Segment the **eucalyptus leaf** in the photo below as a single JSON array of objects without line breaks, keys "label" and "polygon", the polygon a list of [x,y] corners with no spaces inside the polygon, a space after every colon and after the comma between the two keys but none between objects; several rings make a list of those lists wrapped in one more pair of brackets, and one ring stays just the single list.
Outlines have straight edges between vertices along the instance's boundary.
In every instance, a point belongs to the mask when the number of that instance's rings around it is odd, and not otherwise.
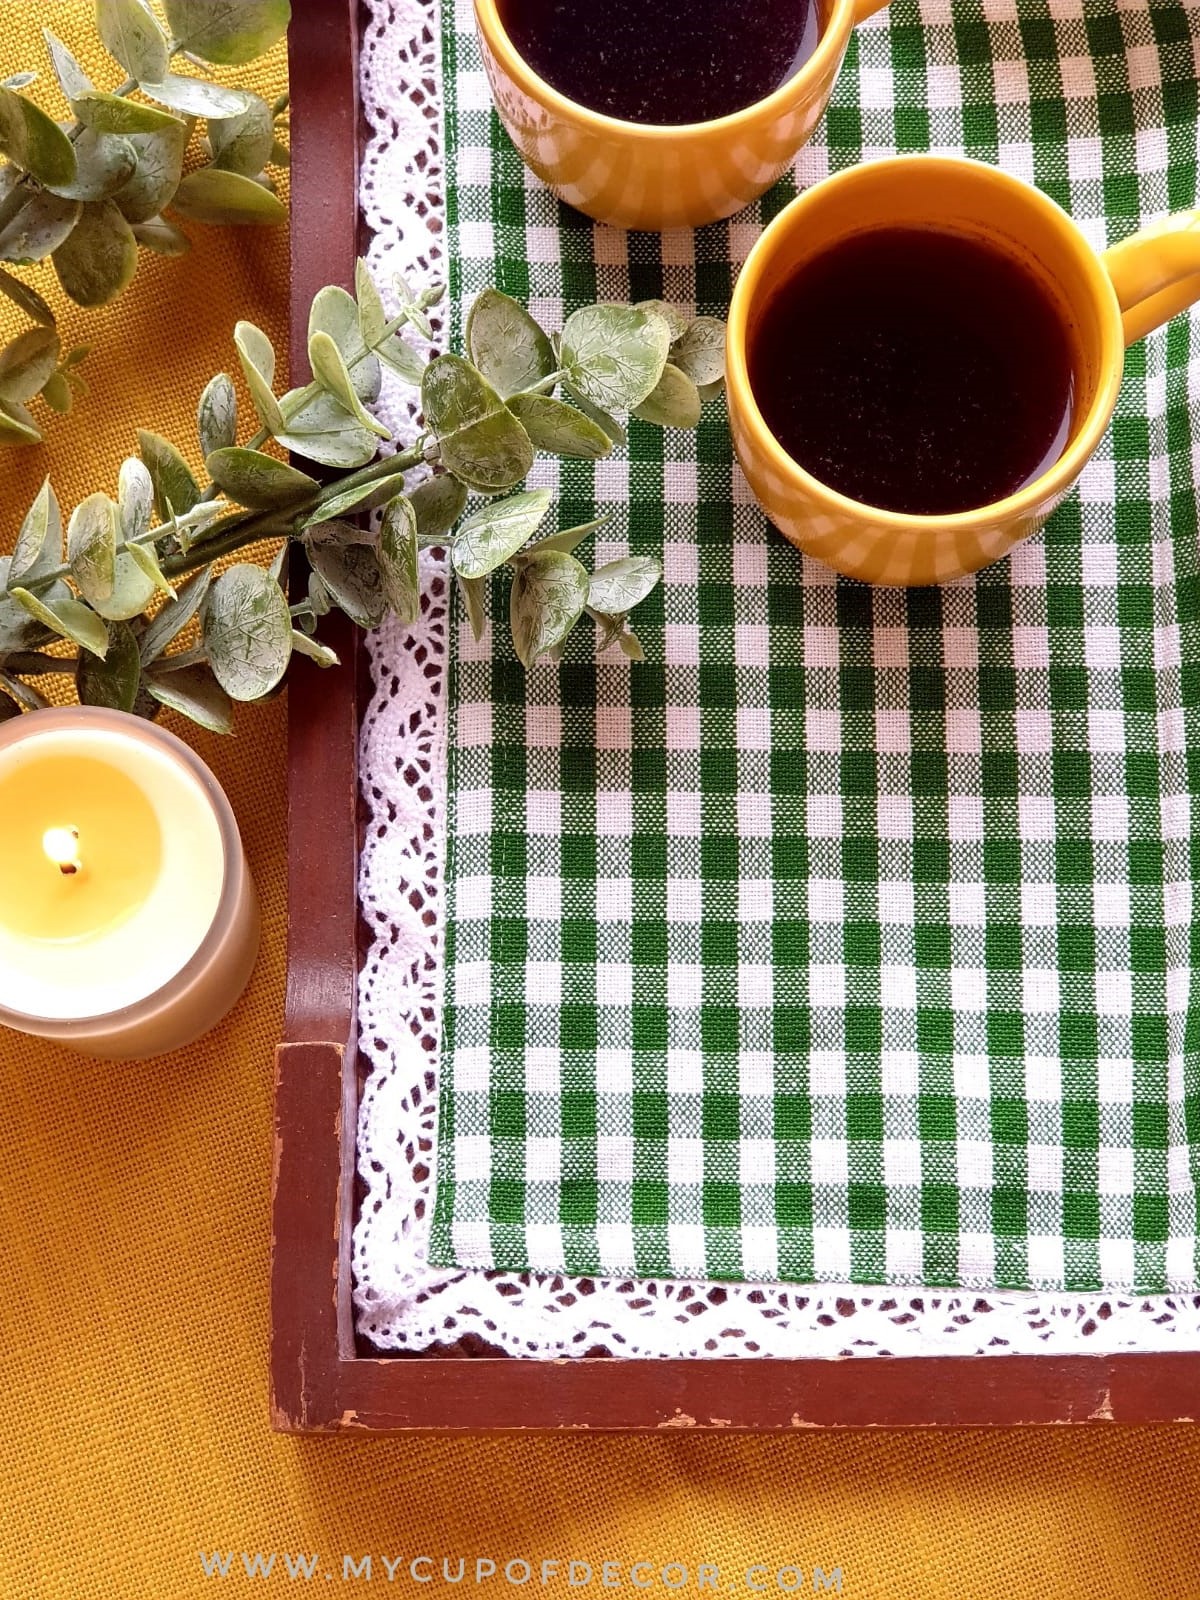
[{"label": "eucalyptus leaf", "polygon": [[81,502],[72,513],[67,527],[67,555],[72,578],[86,600],[93,605],[109,598],[113,591],[115,575],[117,526],[115,503],[104,493],[94,493]]},{"label": "eucalyptus leaf", "polygon": [[102,659],[87,651],[80,652],[74,678],[80,703],[130,713],[137,699],[141,675],[141,667],[137,637],[127,622],[117,622],[109,628],[108,649]]},{"label": "eucalyptus leaf", "polygon": [[560,645],[576,625],[587,602],[589,574],[574,557],[563,552],[550,551],[539,554],[532,553],[516,567],[510,595],[510,621],[514,645],[519,659],[526,668],[532,667],[538,657]]},{"label": "eucalyptus leaf", "polygon": [[158,658],[190,623],[199,610],[208,592],[211,582],[211,570],[205,568],[179,588],[176,599],[164,604],[146,626],[140,640],[140,653],[143,666],[147,666]]},{"label": "eucalyptus leaf", "polygon": [[365,427],[380,438],[390,438],[389,430],[366,410],[355,389],[345,362],[336,343],[328,333],[318,330],[309,337],[308,354],[315,380]]},{"label": "eucalyptus leaf", "polygon": [[84,201],[99,201],[113,196],[129,182],[137,166],[137,156],[131,140],[119,135],[98,133],[85,127],[74,142],[77,165],[73,180],[65,184],[51,186],[55,192],[66,198]]},{"label": "eucalyptus leaf", "polygon": [[208,731],[220,734],[230,734],[233,724],[233,704],[208,667],[199,665],[168,673],[147,673],[143,680],[145,690],[159,704],[185,717]]},{"label": "eucalyptus leaf", "polygon": [[308,548],[309,561],[330,595],[342,611],[361,627],[370,629],[380,625],[388,608],[379,561],[373,548],[360,544],[323,543],[315,540]]},{"label": "eucalyptus leaf", "polygon": [[682,338],[689,325],[688,320],[676,306],[661,299],[638,301],[635,309],[658,314],[667,323],[672,344]]},{"label": "eucalyptus leaf", "polygon": [[130,457],[123,462],[119,473],[117,502],[121,532],[126,541],[138,540],[150,529],[154,505],[154,486],[148,469],[141,459]]},{"label": "eucalyptus leaf", "polygon": [[281,167],[287,169],[290,165],[290,149],[276,136],[272,142],[268,164]]},{"label": "eucalyptus leaf", "polygon": [[10,589],[10,598],[20,605],[37,621],[56,635],[75,643],[102,659],[108,646],[108,631],[102,619],[88,606],[72,598],[40,597],[19,586]]},{"label": "eucalyptus leaf", "polygon": [[[56,636],[14,600],[4,595],[11,569],[9,556],[0,556],[0,657],[12,651],[39,649]],[[64,583],[56,582],[37,591],[48,604],[72,598],[70,590]]]},{"label": "eucalyptus leaf", "polygon": [[24,518],[4,581],[15,583],[37,578],[61,562],[63,543],[62,519],[58,501],[47,476]]},{"label": "eucalyptus leaf", "polygon": [[468,353],[472,362],[503,399],[540,382],[555,371],[554,353],[548,337],[522,305],[495,288],[486,288],[475,300],[468,315],[465,330]]},{"label": "eucalyptus leaf", "polygon": [[18,308],[38,322],[47,326],[54,326],[56,318],[53,311],[47,302],[34,290],[22,281],[0,268],[0,293],[14,303]]},{"label": "eucalyptus leaf", "polygon": [[508,560],[528,542],[543,520],[549,508],[552,493],[544,488],[524,492],[483,506],[464,521],[456,533],[452,553],[454,570],[465,578],[481,578]]},{"label": "eucalyptus leaf", "polygon": [[208,62],[223,65],[242,65],[265,53],[286,31],[291,13],[290,0],[165,0],[166,15],[173,34],[183,48]]},{"label": "eucalyptus leaf", "polygon": [[26,697],[34,702],[28,709],[43,709],[46,704],[44,697],[20,680],[0,670],[0,723],[21,716]]},{"label": "eucalyptus leaf", "polygon": [[698,390],[703,404],[719,398],[726,386],[723,379],[712,383],[698,386]]},{"label": "eucalyptus leaf", "polygon": [[67,239],[81,216],[82,203],[68,200],[44,190],[37,190],[32,193],[12,218],[0,231],[0,260],[28,264],[42,260],[49,255]]},{"label": "eucalyptus leaf", "polygon": [[240,562],[227,569],[212,585],[203,612],[203,643],[218,682],[235,701],[262,699],[282,680],[292,651],[292,627],[286,598],[280,586],[261,567]]},{"label": "eucalyptus leaf", "polygon": [[486,600],[488,584],[486,579],[468,579],[456,573],[456,579],[463,601],[474,639],[478,642],[483,638],[487,623]]},{"label": "eucalyptus leaf", "polygon": [[366,511],[376,509],[404,490],[404,474],[402,470],[393,476],[358,485],[322,499],[318,506],[301,521],[300,527],[310,527],[345,515],[353,511]]},{"label": "eucalyptus leaf", "polygon": [[24,172],[28,172],[40,183],[49,187],[70,183],[75,176],[76,166],[75,152],[70,140],[55,121],[30,100],[12,89],[0,85],[0,152]]},{"label": "eucalyptus leaf", "polygon": [[507,403],[510,410],[524,426],[535,448],[557,455],[576,459],[595,460],[610,455],[614,442],[601,426],[573,406],[547,395],[519,394],[511,397]]},{"label": "eucalyptus leaf", "polygon": [[375,347],[375,356],[406,383],[418,388],[422,382],[427,363],[413,348],[397,335],[391,335]]},{"label": "eucalyptus leaf", "polygon": [[237,434],[237,397],[233,383],[228,374],[221,372],[212,378],[203,392],[198,405],[198,433],[201,451],[205,458],[216,450],[234,446]]},{"label": "eucalyptus leaf", "polygon": [[117,296],[133,278],[137,264],[137,244],[128,223],[112,200],[84,205],[78,222],[68,238],[54,250],[52,257],[57,275],[64,290],[77,304],[90,307],[106,304]]},{"label": "eucalyptus leaf", "polygon": [[422,401],[426,421],[436,436],[444,466],[467,484],[489,494],[517,485],[533,467],[533,446],[521,423],[510,413],[493,387],[459,356],[448,354],[438,357],[427,365],[422,382]]},{"label": "eucalyptus leaf", "polygon": [[140,87],[146,96],[173,111],[189,116],[206,118],[211,121],[242,116],[252,109],[252,97],[245,92],[209,81],[178,74],[168,73],[158,80],[141,82]]},{"label": "eucalyptus leaf", "polygon": [[644,556],[622,558],[600,567],[591,575],[588,594],[588,605],[598,611],[614,615],[627,613],[650,593],[661,582],[662,566],[657,558]]},{"label": "eucalyptus leaf", "polygon": [[593,533],[610,521],[609,513],[584,524],[569,528],[539,540],[531,551],[556,550],[571,554]]},{"label": "eucalyptus leaf", "polygon": [[293,651],[315,661],[317,665],[323,668],[330,668],[340,664],[338,655],[331,649],[305,633],[294,629],[292,635]]},{"label": "eucalyptus leaf", "polygon": [[[276,442],[293,453],[331,467],[353,468],[364,465],[375,457],[378,444],[376,436],[365,428],[330,395],[322,393],[287,420],[286,431],[276,435]],[[303,392],[294,390],[284,396],[280,405],[286,410]]]},{"label": "eucalyptus leaf", "polygon": [[149,471],[155,488],[155,506],[160,519],[166,520],[173,515],[190,512],[200,498],[200,491],[189,467],[175,446],[158,434],[147,431],[138,431],[139,452]]},{"label": "eucalyptus leaf", "polygon": [[171,202],[171,208],[183,216],[202,223],[218,225],[276,225],[286,220],[287,210],[274,194],[253,180],[236,173],[205,166],[182,178]]},{"label": "eucalyptus leaf", "polygon": [[35,443],[39,442],[42,436],[32,415],[21,403],[0,400],[0,445]]},{"label": "eucalyptus leaf", "polygon": [[62,414],[70,413],[74,402],[74,392],[71,384],[61,372],[55,372],[47,381],[41,392],[41,397],[52,410]]},{"label": "eucalyptus leaf", "polygon": [[264,427],[273,435],[283,432],[286,426],[280,406],[272,388],[276,364],[276,356],[272,343],[266,334],[254,324],[247,321],[238,321],[234,331],[234,341],[257,414]]},{"label": "eucalyptus leaf", "polygon": [[723,381],[725,372],[726,325],[718,319],[704,316],[695,319],[673,346],[670,355],[671,362],[682,371],[700,388]]},{"label": "eucalyptus leaf", "polygon": [[415,514],[408,499],[401,495],[392,500],[384,510],[377,549],[377,556],[385,597],[389,608],[401,623],[410,624],[416,622],[420,614],[420,588]]},{"label": "eucalyptus leaf", "polygon": [[642,420],[664,427],[693,428],[700,419],[702,404],[698,388],[691,378],[679,368],[669,363],[664,368],[658,383],[652,392],[632,413]]},{"label": "eucalyptus leaf", "polygon": [[[309,546],[336,544],[344,546],[359,545],[374,548],[377,541],[377,535],[374,530],[349,521],[325,519],[314,524],[305,530],[304,539]],[[389,500],[397,497],[398,490],[393,479]]]},{"label": "eucalyptus leaf", "polygon": [[459,480],[445,473],[429,477],[410,491],[409,497],[415,513],[419,539],[426,540],[442,535],[452,528],[464,511],[467,501],[467,489]]},{"label": "eucalyptus leaf", "polygon": [[328,588],[318,573],[310,568],[308,575],[307,594],[307,601],[314,620],[326,615],[334,608],[334,600]]},{"label": "eucalyptus leaf", "polygon": [[72,108],[80,123],[98,132],[127,135],[139,133],[153,133],[183,125],[180,119],[167,111],[98,90],[89,90],[70,97]]},{"label": "eucalyptus leaf", "polygon": [[92,91],[94,86],[70,50],[47,28],[43,28],[42,33],[50,54],[53,69],[63,95],[69,102],[73,102],[77,96]]},{"label": "eucalyptus leaf", "polygon": [[627,441],[626,431],[618,421],[600,407],[594,405],[583,396],[574,390],[568,381],[563,385],[575,404],[589,420],[593,421],[608,437],[617,446],[624,446]]},{"label": "eucalyptus leaf", "polygon": [[308,323],[308,336],[310,347],[313,336],[319,332],[327,334],[337,347],[350,374],[357,397],[368,402],[378,397],[381,380],[379,359],[368,352],[362,332],[358,306],[353,298],[338,286],[327,286],[318,292],[311,305]]},{"label": "eucalyptus leaf", "polygon": [[669,325],[659,314],[624,305],[600,304],[581,308],[567,320],[561,336],[561,360],[572,390],[606,411],[629,411],[640,405],[655,388],[661,376],[671,343]]},{"label": "eucalyptus leaf", "polygon": [[596,646],[597,652],[602,652],[612,644],[624,631],[627,619],[623,613],[614,615],[598,611],[589,605],[586,609],[596,624],[598,637]]},{"label": "eucalyptus leaf", "polygon": [[636,634],[631,631],[627,631],[618,636],[617,642],[621,650],[627,657],[636,662],[641,662],[645,660],[645,652]]},{"label": "eucalyptus leaf", "polygon": [[156,19],[142,0],[96,0],[96,22],[98,31],[105,46],[132,79],[157,81],[166,75],[169,56],[167,39]]},{"label": "eucalyptus leaf", "polygon": [[39,394],[56,369],[60,348],[59,338],[53,328],[43,326],[30,329],[19,335],[0,352],[0,399],[23,404]]},{"label": "eucalyptus leaf", "polygon": [[140,616],[153,600],[160,587],[159,577],[136,560],[132,550],[121,550],[116,557],[112,592],[107,598],[94,602],[94,608],[100,616],[109,621],[126,621]]},{"label": "eucalyptus leaf", "polygon": [[274,138],[274,127],[270,107],[257,95],[249,95],[250,105],[241,115],[210,122],[208,134],[214,165],[221,169],[235,172],[251,178],[257,175],[268,162]]},{"label": "eucalyptus leaf", "polygon": [[181,231],[161,217],[153,217],[144,222],[135,222],[131,224],[133,235],[138,243],[163,256],[174,257],[187,254],[191,248],[190,240]]},{"label": "eucalyptus leaf", "polygon": [[356,294],[359,328],[363,343],[369,349],[382,339],[387,320],[381,298],[365,260],[359,258],[356,263]]},{"label": "eucalyptus leaf", "polygon": [[144,578],[152,584],[155,590],[173,600],[177,597],[177,591],[165,576],[152,544],[135,544],[128,546],[123,555],[128,557]]},{"label": "eucalyptus leaf", "polygon": [[295,504],[308,498],[320,489],[317,480],[265,453],[241,447],[227,447],[213,452],[206,459],[206,467],[214,482],[237,503],[254,510],[268,510]]},{"label": "eucalyptus leaf", "polygon": [[134,151],[136,165],[131,177],[113,197],[119,209],[130,223],[150,223],[171,200],[181,180],[184,154],[187,143],[187,130],[184,124],[178,123],[155,132],[130,133],[125,139]]}]

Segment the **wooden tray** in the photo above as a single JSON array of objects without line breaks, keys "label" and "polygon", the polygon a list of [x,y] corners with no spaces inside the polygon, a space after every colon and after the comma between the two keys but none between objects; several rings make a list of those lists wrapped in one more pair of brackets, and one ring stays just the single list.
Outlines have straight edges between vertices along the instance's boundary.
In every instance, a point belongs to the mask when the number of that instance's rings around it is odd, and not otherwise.
[{"label": "wooden tray", "polygon": [[[814,1359],[633,1360],[596,1358],[544,1361],[468,1355],[368,1355],[356,1339],[351,1294],[351,1236],[355,1211],[358,1078],[355,1007],[358,960],[358,643],[350,624],[331,615],[327,634],[347,665],[325,673],[300,659],[293,670],[289,709],[290,938],[285,1035],[276,1063],[271,1362],[273,1425],[280,1431],[726,1428],[764,1430],[833,1427],[961,1426],[1075,1422],[1187,1421],[1200,1414],[1200,1354]],[[290,35],[292,106],[292,383],[304,383],[307,313],[314,292],[329,281],[351,288],[360,232],[358,204],[357,0],[307,0],[295,7]]]}]

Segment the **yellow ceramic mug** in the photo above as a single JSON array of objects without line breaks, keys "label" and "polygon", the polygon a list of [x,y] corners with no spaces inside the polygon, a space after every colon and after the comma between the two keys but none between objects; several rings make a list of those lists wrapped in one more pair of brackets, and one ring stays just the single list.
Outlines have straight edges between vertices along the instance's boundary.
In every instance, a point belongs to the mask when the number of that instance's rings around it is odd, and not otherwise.
[{"label": "yellow ceramic mug", "polygon": [[818,47],[797,73],[771,95],[738,112],[708,122],[667,126],[634,124],[595,113],[561,95],[533,71],[517,51],[502,22],[496,0],[474,0],[483,60],[501,120],[525,162],[560,198],[600,221],[627,228],[657,231],[702,225],[729,216],[757,198],[787,169],[824,114],[855,23],[886,5],[886,0],[821,0],[822,26]]},{"label": "yellow ceramic mug", "polygon": [[[781,213],[761,236],[739,276],[730,310],[727,346],[728,403],[735,448],[749,485],[767,515],[792,543],[850,577],[881,584],[918,585],[948,581],[990,564],[1040,528],[1073,486],[1108,425],[1121,385],[1124,347],[1200,298],[1200,211],[1177,214],[1097,255],[1069,216],[1032,186],[989,166],[955,157],[914,156],[882,160],[848,170],[815,185]],[[918,516],[876,509],[846,498],[821,483],[792,460],[767,427],[748,381],[747,352],[767,304],[799,266],[850,235],[881,227],[929,228],[985,239],[1035,270],[1062,315],[1075,356],[1073,416],[1066,450],[1046,472],[1008,499],[954,515]],[[803,381],[804,351],[796,350],[797,381]]]}]

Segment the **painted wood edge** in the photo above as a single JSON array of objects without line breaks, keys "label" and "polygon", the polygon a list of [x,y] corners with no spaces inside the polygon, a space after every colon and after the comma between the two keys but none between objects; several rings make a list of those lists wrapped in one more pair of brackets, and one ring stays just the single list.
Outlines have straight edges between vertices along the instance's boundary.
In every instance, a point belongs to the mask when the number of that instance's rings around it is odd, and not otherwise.
[{"label": "painted wood edge", "polygon": [[[287,1037],[277,1056],[272,1277],[272,1424],[284,1432],[527,1431],[532,1429],[798,1431],[814,1428],[886,1428],[1190,1422],[1200,1417],[1200,1355],[1184,1353],[1118,1355],[868,1358],[837,1360],[719,1359],[684,1361],[357,1358],[349,1306],[349,1251],[354,1169],[354,995],[357,907],[355,875],[357,712],[354,634],[336,642],[348,665],[329,675],[298,662],[290,701],[291,927]],[[324,0],[296,8],[289,40],[293,102],[293,381],[303,381],[307,306],[325,281],[350,283],[357,235],[357,0]]]},{"label": "painted wood edge", "polygon": [[[350,1261],[353,1197],[358,896],[358,633],[345,617],[331,613],[321,633],[343,663],[325,671],[304,658],[294,662],[289,680],[288,734],[289,915],[285,1042],[276,1055],[271,1267],[271,1422],[278,1431],[307,1431],[327,1425],[335,1411],[340,1356],[353,1354]],[[291,108],[291,377],[294,385],[307,381],[307,317],[313,295],[328,282],[352,288],[358,239],[358,0],[326,0],[295,7],[288,37]],[[293,584],[306,581],[299,561],[292,569]]]}]

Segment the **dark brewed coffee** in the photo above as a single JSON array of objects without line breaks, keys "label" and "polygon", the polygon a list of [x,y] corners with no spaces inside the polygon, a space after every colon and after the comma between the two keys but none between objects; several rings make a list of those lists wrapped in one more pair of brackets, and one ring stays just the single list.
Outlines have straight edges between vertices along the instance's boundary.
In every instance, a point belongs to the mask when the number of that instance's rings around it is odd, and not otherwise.
[{"label": "dark brewed coffee", "polygon": [[802,266],[767,306],[748,349],[749,380],[766,423],[791,457],[822,483],[859,503],[909,514],[947,514],[990,505],[1031,482],[1059,458],[1070,434],[1073,383],[1072,350],[1062,317],[1033,271],[987,242],[930,230],[886,228],[850,237]]},{"label": "dark brewed coffee", "polygon": [[644,124],[675,125],[712,120],[749,106],[779,88],[814,52],[821,27],[816,0],[755,0],[751,5],[731,4],[729,0],[524,0],[499,0],[500,19],[519,54],[545,81],[574,102],[617,119]]}]

